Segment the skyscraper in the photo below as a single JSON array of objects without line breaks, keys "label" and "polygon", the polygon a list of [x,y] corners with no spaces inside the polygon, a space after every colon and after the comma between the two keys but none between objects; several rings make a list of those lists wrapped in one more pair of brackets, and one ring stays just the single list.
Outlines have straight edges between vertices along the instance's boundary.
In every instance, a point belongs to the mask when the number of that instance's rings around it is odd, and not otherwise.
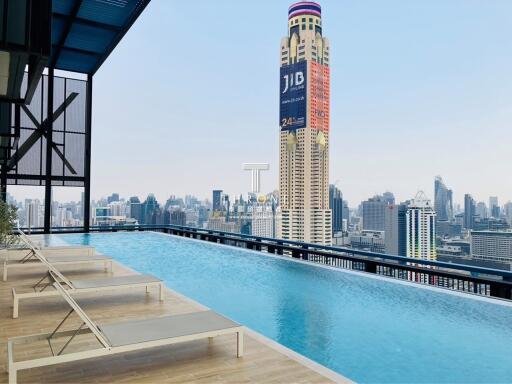
[{"label": "skyscraper", "polygon": [[395,255],[406,256],[407,252],[406,239],[406,223],[407,203],[403,203],[399,204],[390,204],[385,209],[385,253]]},{"label": "skyscraper", "polygon": [[464,199],[464,228],[467,229],[472,229],[474,225],[474,220],[476,213],[475,201],[470,194],[465,194]]},{"label": "skyscraper", "polygon": [[280,201],[282,211],[282,221],[281,234],[284,239],[288,239],[330,245],[332,241],[331,211],[329,207],[329,121],[330,117],[329,102],[330,97],[329,42],[322,34],[321,6],[313,2],[299,2],[290,6],[288,12],[288,35],[281,40],[280,55],[280,167],[279,175]]},{"label": "skyscraper", "polygon": [[387,201],[381,196],[377,195],[367,200],[362,202],[362,208],[363,230],[370,230],[385,231],[385,212],[388,205]]},{"label": "skyscraper", "polygon": [[504,214],[506,219],[509,224],[512,224],[512,202],[508,201],[505,205],[504,203]]},{"label": "skyscraper", "polygon": [[500,217],[500,209],[498,203],[498,197],[496,196],[493,196],[489,197],[489,212],[491,217],[498,218]]},{"label": "skyscraper", "polygon": [[142,212],[142,208],[141,203],[138,197],[134,196],[129,198],[129,207],[130,217],[136,220],[139,224],[143,224]]},{"label": "skyscraper", "polygon": [[212,211],[216,212],[217,211],[221,211],[222,209],[222,200],[221,202],[222,194],[223,190],[213,190],[212,197]]},{"label": "skyscraper", "polygon": [[420,259],[435,260],[437,256],[436,251],[435,212],[430,201],[421,190],[409,204],[406,213],[406,256],[408,257]]},{"label": "skyscraper", "polygon": [[487,212],[487,208],[485,203],[483,202],[478,202],[476,205],[476,215],[479,216],[480,219],[484,219],[488,217]]},{"label": "skyscraper", "polygon": [[145,202],[141,204],[141,224],[159,224],[160,216],[160,207],[154,195],[155,194],[150,193],[146,199]]},{"label": "skyscraper", "polygon": [[382,197],[385,202],[389,205],[390,204],[395,204],[395,198],[393,193],[388,191],[387,191],[383,193]]},{"label": "skyscraper", "polygon": [[342,231],[343,219],[343,196],[340,190],[336,186],[331,184],[329,187],[329,206],[331,210],[332,214],[332,234]]},{"label": "skyscraper", "polygon": [[113,193],[111,196],[107,197],[107,203],[115,202],[119,201],[119,194],[117,193]]},{"label": "skyscraper", "polygon": [[442,179],[440,175],[435,178],[435,182],[434,209],[435,207],[437,221],[451,221],[453,218],[453,204],[452,197],[453,193],[452,190],[448,189]]}]

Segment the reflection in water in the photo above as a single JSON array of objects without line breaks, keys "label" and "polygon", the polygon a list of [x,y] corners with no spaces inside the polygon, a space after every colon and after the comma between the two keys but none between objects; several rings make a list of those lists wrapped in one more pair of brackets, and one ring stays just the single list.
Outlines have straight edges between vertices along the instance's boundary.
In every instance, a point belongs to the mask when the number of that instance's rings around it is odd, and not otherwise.
[{"label": "reflection in water", "polygon": [[[309,351],[323,361],[329,359],[330,341],[328,332],[333,326],[332,320],[329,313],[323,310],[324,306],[318,304],[318,299],[322,300],[322,298],[315,299],[313,292],[305,292],[312,287],[298,285],[296,290],[291,291],[278,286],[275,292],[277,299],[277,308],[276,321],[278,325],[277,336],[277,341],[284,345],[298,347],[302,350]],[[299,278],[304,281],[323,277],[314,269],[304,268],[300,265],[292,263],[282,266]],[[284,285],[288,285],[286,279],[280,282]]]}]

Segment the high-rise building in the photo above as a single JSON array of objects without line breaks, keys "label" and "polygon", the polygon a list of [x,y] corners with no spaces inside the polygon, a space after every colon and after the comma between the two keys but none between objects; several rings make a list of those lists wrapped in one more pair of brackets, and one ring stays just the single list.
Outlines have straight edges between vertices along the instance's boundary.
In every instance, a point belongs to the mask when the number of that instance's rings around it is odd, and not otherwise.
[{"label": "high-rise building", "polygon": [[347,226],[350,220],[350,211],[347,200],[343,200],[343,204],[342,219],[346,221],[347,224]]},{"label": "high-rise building", "polygon": [[500,214],[499,210],[500,211],[498,203],[498,197],[496,196],[490,196],[489,199],[489,212],[490,216],[495,218],[499,218]]},{"label": "high-rise building", "polygon": [[222,190],[213,190],[212,197],[212,211],[216,212],[222,210]]},{"label": "high-rise building", "polygon": [[198,209],[198,227],[203,228],[205,223],[208,221],[209,213],[208,209],[204,206],[200,206]]},{"label": "high-rise building", "polygon": [[356,249],[379,253],[385,253],[385,246],[384,231],[364,230],[361,232],[352,233],[349,237],[349,241],[352,249]]},{"label": "high-rise building", "polygon": [[282,211],[281,236],[286,239],[330,245],[332,241],[331,211],[329,207],[329,121],[330,117],[329,102],[330,98],[329,43],[323,36],[323,30],[320,5],[313,2],[299,2],[290,6],[288,12],[288,35],[281,40],[280,53],[280,161],[279,180],[280,202]]},{"label": "high-rise building", "polygon": [[215,217],[211,216],[208,220],[206,228],[212,230],[216,230],[225,232],[240,233],[240,223],[234,221],[228,222],[224,216],[219,216]]},{"label": "high-rise building", "polygon": [[487,208],[485,202],[479,202],[476,204],[476,208],[475,212],[476,214],[480,219],[484,219],[488,217],[487,210]]},{"label": "high-rise building", "polygon": [[453,203],[452,198],[453,194],[452,190],[448,189],[442,179],[440,175],[435,178],[435,183],[434,187],[435,192],[434,201],[434,208],[436,212],[437,221],[453,221]]},{"label": "high-rise building", "polygon": [[464,228],[467,229],[472,229],[474,225],[474,221],[476,213],[476,210],[475,201],[471,195],[469,194],[465,194],[464,199]]},{"label": "high-rise building", "polygon": [[119,200],[119,194],[117,193],[113,193],[111,196],[107,197],[107,202],[108,204],[114,202],[118,202]]},{"label": "high-rise building", "polygon": [[342,193],[336,186],[331,184],[329,187],[329,206],[331,210],[332,214],[332,234],[339,232],[343,230],[343,197]]},{"label": "high-rise building", "polygon": [[486,231],[471,231],[471,254],[474,259],[477,259],[489,261],[494,261],[512,264],[512,232]]},{"label": "high-rise building", "polygon": [[84,217],[85,197],[85,193],[83,192],[81,192],[80,210],[80,214],[79,218],[82,222]]},{"label": "high-rise building", "polygon": [[383,193],[382,197],[385,202],[389,205],[390,204],[395,204],[395,198],[393,193],[388,191],[387,191]]},{"label": "high-rise building", "polygon": [[255,236],[266,237],[275,237],[275,218],[272,209],[272,205],[268,204],[255,204],[250,207],[251,227],[251,234]]},{"label": "high-rise building", "polygon": [[26,226],[31,228],[35,227],[39,227],[41,223],[40,212],[41,208],[40,207],[40,201],[37,199],[31,200],[33,199],[25,199],[25,215],[26,213],[25,224]]},{"label": "high-rise building", "polygon": [[107,205],[110,209],[110,212],[111,216],[123,217],[124,216],[125,218],[127,211],[127,204],[123,201],[113,201]]},{"label": "high-rise building", "polygon": [[141,220],[140,224],[160,224],[163,219],[160,208],[159,203],[158,203],[154,194],[150,193],[146,199],[144,203],[141,204]]},{"label": "high-rise building", "polygon": [[385,246],[385,253],[395,255],[406,256],[407,252],[406,251],[407,247],[406,240],[406,221],[407,203],[402,203],[400,204],[390,204],[385,209],[385,230],[384,234]]},{"label": "high-rise building", "polygon": [[140,224],[142,224],[142,208],[141,203],[138,197],[134,196],[129,198],[129,201],[127,209],[129,212],[130,217],[134,219]]},{"label": "high-rise building", "polygon": [[180,209],[170,210],[170,224],[182,226],[186,226],[186,213],[182,210]]},{"label": "high-rise building", "polygon": [[368,230],[385,231],[385,212],[388,205],[387,201],[381,196],[377,195],[367,200],[362,202],[362,220],[363,230]]},{"label": "high-rise building", "polygon": [[512,202],[508,201],[505,205],[504,203],[504,212],[503,212],[507,221],[510,224],[508,225],[512,225]]},{"label": "high-rise building", "polygon": [[406,256],[418,259],[436,260],[436,244],[435,221],[436,214],[429,199],[420,191],[408,205],[406,213]]}]

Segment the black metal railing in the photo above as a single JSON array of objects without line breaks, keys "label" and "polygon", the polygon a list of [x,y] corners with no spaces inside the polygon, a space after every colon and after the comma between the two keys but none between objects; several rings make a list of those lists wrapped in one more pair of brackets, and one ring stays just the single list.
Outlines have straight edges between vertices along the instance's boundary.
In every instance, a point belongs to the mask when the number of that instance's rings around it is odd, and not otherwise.
[{"label": "black metal railing", "polygon": [[[90,226],[90,232],[145,231],[157,231],[179,236],[245,248],[280,255],[284,255],[309,262],[321,264],[332,267],[359,271],[387,277],[469,293],[509,300],[512,300],[512,271],[508,271],[475,266],[409,258],[402,256],[384,254],[334,246],[326,246],[289,240],[263,237],[191,227],[172,225],[120,225],[118,226]],[[80,227],[53,227],[53,233],[83,233],[84,229]],[[30,232],[34,234],[43,232],[42,228],[32,228]]]}]

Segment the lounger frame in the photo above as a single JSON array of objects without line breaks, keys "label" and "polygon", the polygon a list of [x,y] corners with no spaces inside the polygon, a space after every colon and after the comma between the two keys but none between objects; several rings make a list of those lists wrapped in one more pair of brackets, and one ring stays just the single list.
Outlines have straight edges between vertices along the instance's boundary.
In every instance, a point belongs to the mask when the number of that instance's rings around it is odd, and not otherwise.
[{"label": "lounger frame", "polygon": [[[7,347],[8,351],[8,364],[9,384],[15,384],[17,381],[17,372],[22,370],[52,365],[110,355],[146,349],[206,338],[235,333],[237,337],[237,357],[243,356],[243,346],[244,326],[240,326],[199,333],[132,344],[114,347],[110,345],[106,338],[97,326],[69,295],[59,283],[53,283],[56,290],[60,292],[73,309],[70,312],[52,333],[46,333],[9,338]],[[57,337],[70,337],[64,348],[67,346],[76,335],[93,333],[101,345],[101,347],[95,349],[65,354],[59,354],[47,357],[21,361],[14,361],[14,348],[16,344],[24,344],[37,341],[48,340],[51,346],[50,339]],[[57,331],[73,311],[81,318],[82,323],[77,330],[63,331]],[[81,328],[85,325],[86,329]]]},{"label": "lounger frame", "polygon": [[[3,281],[7,281],[9,269],[24,269],[34,267],[40,267],[44,265],[44,263],[40,263],[41,259],[36,254],[41,251],[38,246],[20,230],[18,230],[20,237],[28,247],[29,253],[19,261],[10,265],[8,256],[5,257],[3,265]],[[104,270],[112,272],[113,268],[113,259],[97,259],[85,260],[87,259],[75,260],[71,256],[69,260],[61,260],[52,264],[57,265],[84,264],[95,264],[104,263]],[[35,257],[39,260],[37,261],[32,261],[30,260]],[[91,247],[83,247],[88,249]]]},{"label": "lounger frame", "polygon": [[[71,265],[94,264],[98,264],[103,263],[105,272],[113,272],[113,259],[99,259],[83,260],[85,259],[77,260],[72,260],[71,257],[69,261],[63,261],[55,262],[52,264],[62,266]],[[8,270],[17,269],[24,269],[42,267],[44,264],[38,262],[34,262],[10,264],[5,260],[3,264],[3,281],[7,281],[8,277]]]},{"label": "lounger frame", "polygon": [[[19,361],[14,361],[14,348],[15,344],[23,344],[38,341],[47,340],[53,333],[47,333],[9,338],[8,343],[8,362],[9,384],[15,384],[17,381],[17,371],[46,366],[110,355],[146,349],[206,338],[235,333],[237,334],[237,357],[243,357],[243,342],[244,326],[240,327],[208,332],[203,333],[158,340],[142,343],[117,347],[101,347],[96,349],[53,356],[31,360]],[[52,337],[72,337],[76,332],[75,330],[56,332]],[[87,334],[92,333],[90,329],[83,329],[76,334]]]},{"label": "lounger frame", "polygon": [[[145,287],[148,294],[150,287],[157,286],[159,290],[159,299],[163,302],[163,297],[164,284],[162,280],[151,282],[142,282],[98,287],[84,288],[75,288],[72,281],[67,278],[51,263],[47,259],[40,251],[31,246],[31,250],[41,263],[46,266],[48,273],[33,286],[33,292],[21,293],[16,293],[15,288],[12,288],[13,304],[13,318],[17,318],[19,314],[19,301],[32,298],[58,296],[62,294],[58,290],[46,291],[44,290],[53,283],[57,284],[67,286],[69,294],[84,293],[88,293]],[[39,288],[40,285],[45,278],[48,279],[48,283]]]},{"label": "lounger frame", "polygon": [[[88,288],[83,288],[77,289],[73,287],[69,289],[69,293],[73,295],[78,294],[92,293],[123,290],[135,288],[146,288],[146,293],[150,293],[150,287],[157,287],[159,292],[159,300],[164,302],[164,284],[161,280],[156,282],[148,282],[131,284],[127,284],[111,286]],[[60,296],[59,292],[55,290],[45,291],[38,291],[21,293],[17,293],[14,288],[12,288],[13,306],[13,311],[12,315],[14,319],[19,317],[19,311],[20,301],[24,301],[29,299]]]}]

